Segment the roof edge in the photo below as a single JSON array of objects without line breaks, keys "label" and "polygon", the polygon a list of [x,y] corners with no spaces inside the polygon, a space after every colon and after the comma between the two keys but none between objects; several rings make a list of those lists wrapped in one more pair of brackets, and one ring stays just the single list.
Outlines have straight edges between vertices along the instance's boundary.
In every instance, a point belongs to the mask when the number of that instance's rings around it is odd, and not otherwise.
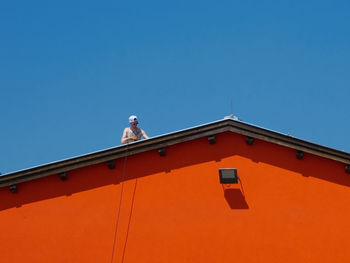
[{"label": "roof edge", "polygon": [[218,121],[194,127],[132,143],[80,156],[35,167],[19,171],[6,174],[0,177],[0,187],[4,187],[40,178],[73,170],[95,164],[106,162],[128,156],[173,145],[179,143],[213,135],[224,132],[229,131],[283,146],[319,156],[350,165],[350,154],[345,152],[320,145],[256,126],[241,121],[230,119],[224,119]]}]

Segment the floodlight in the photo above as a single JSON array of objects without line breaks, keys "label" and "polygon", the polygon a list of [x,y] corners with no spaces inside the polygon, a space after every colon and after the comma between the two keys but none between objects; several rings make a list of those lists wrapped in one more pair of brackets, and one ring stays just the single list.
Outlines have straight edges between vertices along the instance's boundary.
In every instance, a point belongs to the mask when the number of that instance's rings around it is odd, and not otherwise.
[{"label": "floodlight", "polygon": [[108,162],[107,160],[107,165],[109,169],[115,169],[115,160],[109,160]]},{"label": "floodlight", "polygon": [[248,145],[252,145],[254,141],[254,138],[249,136],[246,136],[246,144]]},{"label": "floodlight", "polygon": [[209,145],[210,144],[215,144],[216,142],[216,140],[215,135],[210,135],[212,136],[208,136]]},{"label": "floodlight", "polygon": [[163,146],[163,148],[159,148],[158,151],[159,155],[161,156],[165,156],[166,154],[166,150]]},{"label": "floodlight", "polygon": [[299,150],[298,150],[296,154],[297,159],[299,159],[299,160],[303,159],[303,153],[304,155],[303,151]]},{"label": "floodlight", "polygon": [[17,186],[15,185],[10,185],[9,188],[12,194],[13,193],[17,193],[18,191]]},{"label": "floodlight", "polygon": [[68,179],[67,174],[68,173],[64,172],[59,174],[60,178],[62,181],[66,181]]},{"label": "floodlight", "polygon": [[238,183],[238,179],[237,170],[236,168],[219,168],[219,173],[220,183],[223,184],[236,184]]}]

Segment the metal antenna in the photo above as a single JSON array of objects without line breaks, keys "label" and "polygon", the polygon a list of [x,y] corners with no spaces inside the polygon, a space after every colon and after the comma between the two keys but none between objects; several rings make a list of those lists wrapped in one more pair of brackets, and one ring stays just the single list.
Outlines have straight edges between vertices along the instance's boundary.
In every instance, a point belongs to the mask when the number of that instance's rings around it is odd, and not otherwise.
[{"label": "metal antenna", "polygon": [[233,111],[233,107],[232,98],[230,98],[230,114],[229,116],[225,116],[224,120],[225,119],[232,119],[237,121],[238,120],[242,120],[240,119],[236,116],[234,116]]},{"label": "metal antenna", "polygon": [[225,116],[224,119],[234,119],[233,110],[232,101],[232,97],[230,100],[230,115],[229,116]]}]

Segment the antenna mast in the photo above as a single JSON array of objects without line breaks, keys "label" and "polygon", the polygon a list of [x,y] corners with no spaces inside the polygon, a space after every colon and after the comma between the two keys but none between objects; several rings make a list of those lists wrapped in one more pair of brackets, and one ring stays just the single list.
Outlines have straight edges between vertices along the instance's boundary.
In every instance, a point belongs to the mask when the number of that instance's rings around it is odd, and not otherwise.
[{"label": "antenna mast", "polygon": [[230,115],[225,117],[224,119],[227,119],[240,120],[238,117],[234,116],[233,112],[233,108],[232,97],[230,100]]}]

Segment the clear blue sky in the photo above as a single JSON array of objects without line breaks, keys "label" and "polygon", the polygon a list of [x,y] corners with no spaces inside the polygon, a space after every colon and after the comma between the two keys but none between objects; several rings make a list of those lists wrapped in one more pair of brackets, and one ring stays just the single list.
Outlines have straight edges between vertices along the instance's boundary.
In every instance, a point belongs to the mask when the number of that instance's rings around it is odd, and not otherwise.
[{"label": "clear blue sky", "polygon": [[130,114],[137,114],[140,120],[140,125],[151,137],[218,120],[230,114],[230,101],[233,100],[233,114],[250,123],[350,153],[349,127],[350,69],[350,1],[248,1],[152,1],[24,1],[2,0],[0,4],[0,89],[1,93],[0,170],[3,174],[120,145],[120,137]]}]

